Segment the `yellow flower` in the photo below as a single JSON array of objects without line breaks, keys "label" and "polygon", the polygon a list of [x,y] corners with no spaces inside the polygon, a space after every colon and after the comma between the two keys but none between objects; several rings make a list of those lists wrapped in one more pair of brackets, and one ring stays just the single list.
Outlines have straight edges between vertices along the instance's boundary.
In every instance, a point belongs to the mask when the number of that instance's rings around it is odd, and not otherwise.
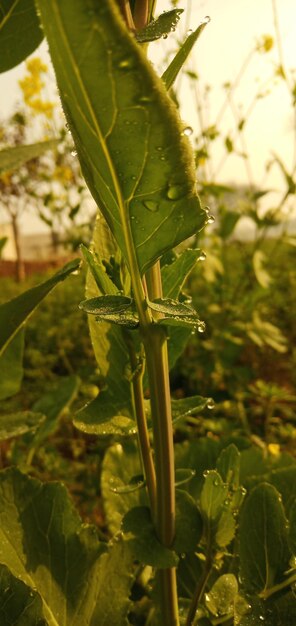
[{"label": "yellow flower", "polygon": [[279,456],[280,452],[280,445],[275,443],[270,443],[272,444],[268,444],[268,450],[272,456]]},{"label": "yellow flower", "polygon": [[49,71],[47,65],[43,63],[39,57],[34,57],[26,62],[26,65],[27,69],[31,74],[36,75],[40,75],[41,72],[45,72]]},{"label": "yellow flower", "polygon": [[267,53],[273,48],[274,44],[274,40],[272,36],[267,34],[263,35],[262,35],[261,39],[258,40],[256,48],[258,52],[263,53]]},{"label": "yellow flower", "polygon": [[73,179],[73,173],[70,167],[64,166],[57,166],[54,171],[53,173],[53,177],[63,183],[71,182]]}]

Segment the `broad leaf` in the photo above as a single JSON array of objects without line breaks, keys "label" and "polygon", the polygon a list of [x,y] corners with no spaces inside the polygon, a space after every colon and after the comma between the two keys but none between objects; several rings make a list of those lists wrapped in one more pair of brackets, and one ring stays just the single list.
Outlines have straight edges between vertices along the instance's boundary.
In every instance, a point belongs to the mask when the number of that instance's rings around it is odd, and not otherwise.
[{"label": "broad leaf", "polygon": [[263,483],[254,488],[246,500],[241,513],[240,522],[240,567],[243,584],[247,591],[265,592],[269,588],[283,580],[284,574],[288,569],[290,556],[287,543],[287,522],[279,494],[275,488],[268,484]]},{"label": "broad leaf", "polygon": [[203,523],[201,515],[192,497],[185,491],[177,489],[176,492],[176,532],[174,541],[172,547],[174,551],[180,554],[192,552],[195,552],[201,538],[203,527]]},{"label": "broad leaf", "polygon": [[129,548],[133,553],[136,560],[143,564],[158,568],[164,569],[176,566],[178,562],[178,558],[174,551],[165,547],[159,541],[156,535],[149,508],[139,506],[129,510],[124,517],[122,523],[122,530],[124,534],[124,538]]},{"label": "broad leaf", "polygon": [[223,449],[217,461],[217,470],[221,477],[224,482],[228,484],[230,488],[237,489],[239,485],[240,457],[240,453],[234,444],[230,444],[228,447]]},{"label": "broad leaf", "polygon": [[[55,140],[53,139],[32,144],[24,145],[20,145],[0,150],[0,173],[6,171],[15,170],[27,162],[40,156],[49,150],[56,148],[60,140]],[[1,33],[0,35],[0,42],[1,40]]]},{"label": "broad leaf", "polygon": [[173,9],[163,13],[158,17],[150,21],[149,24],[142,29],[136,32],[135,36],[138,42],[142,43],[156,40],[162,37],[166,38],[168,34],[174,31],[179,21],[180,17],[184,10],[182,9]]},{"label": "broad leaf", "polygon": [[31,431],[35,431],[45,420],[45,416],[40,412],[25,411],[9,414],[0,415],[0,441],[5,440],[10,438],[22,435]]},{"label": "broad leaf", "polygon": [[138,453],[135,443],[123,446],[118,444],[110,447],[107,451],[103,460],[102,466],[101,485],[106,521],[110,532],[114,534],[120,530],[122,518],[127,513],[130,508],[145,504],[147,504],[147,498],[145,490],[138,490],[127,493],[121,493],[120,489],[128,485],[134,476],[140,475],[141,471],[141,467]]},{"label": "broad leaf", "polygon": [[188,484],[188,491],[196,501],[199,499],[201,490],[204,484],[204,472],[216,466],[216,461],[220,451],[219,443],[215,440],[207,437],[176,445],[175,449],[176,467],[181,468],[185,467],[190,468],[195,471],[195,475]]},{"label": "broad leaf", "polygon": [[38,305],[54,287],[68,276],[79,267],[80,259],[75,259],[66,265],[53,276],[43,283],[30,289],[6,303],[0,305],[0,357],[21,326],[25,323]]},{"label": "broad leaf", "polygon": [[223,482],[221,476],[215,471],[211,470],[206,473],[205,480],[201,493],[200,502],[200,506],[207,528],[206,535],[209,542],[214,543],[221,548],[225,548],[233,538],[235,533],[235,521],[231,510],[228,489],[228,485]]},{"label": "broad leaf", "polygon": [[113,0],[107,0],[103,3],[90,0],[86,10],[84,0],[66,1],[61,3],[56,0],[37,0],[65,111],[71,129],[87,184],[106,219],[129,266],[131,262],[130,251],[134,249],[142,273],[165,252],[201,229],[207,221],[206,211],[202,210],[196,192],[195,171],[188,139],[182,135],[182,127],[175,107],[167,94],[161,79],[157,77],[140,47],[128,33]]},{"label": "broad leaf", "polygon": [[179,73],[187,59],[195,43],[208,22],[209,22],[209,18],[207,16],[201,23],[195,31],[191,33],[179,49],[176,55],[168,67],[163,74],[162,78],[168,90],[172,87]]},{"label": "broad leaf", "polygon": [[234,608],[234,604],[238,591],[238,583],[236,577],[232,573],[228,574],[224,574],[218,578],[210,590],[206,595],[206,606],[214,616],[230,615],[233,614]]},{"label": "broad leaf", "polygon": [[17,393],[20,389],[23,376],[23,363],[24,341],[24,329],[21,328],[7,347],[0,358],[0,400],[11,397]]},{"label": "broad leaf", "polygon": [[0,18],[0,72],[4,72],[12,68],[20,63],[36,49],[42,41],[43,35],[35,7],[34,0],[1,0],[0,7],[1,11]]},{"label": "broad leaf", "polygon": [[1,626],[49,626],[49,624],[44,618],[42,602],[39,594],[16,577],[14,577],[6,566],[0,564],[0,620]]},{"label": "broad leaf", "polygon": [[[0,563],[7,566],[12,574],[40,596],[42,600],[44,617],[49,626],[91,626],[115,624],[128,625],[126,616],[129,609],[129,594],[133,580],[131,576],[132,566],[132,557],[122,542],[116,543],[105,555],[106,545],[100,544],[94,527],[83,525],[73,508],[64,487],[57,484],[42,484],[13,469],[0,473]],[[106,585],[106,576],[112,581],[112,586]],[[116,603],[114,603],[113,584],[116,589]]]},{"label": "broad leaf", "polygon": [[276,595],[266,600],[263,600],[254,595],[237,596],[234,606],[234,623],[240,626],[257,626],[261,624],[265,626],[295,626],[296,612],[295,595],[290,591]]}]

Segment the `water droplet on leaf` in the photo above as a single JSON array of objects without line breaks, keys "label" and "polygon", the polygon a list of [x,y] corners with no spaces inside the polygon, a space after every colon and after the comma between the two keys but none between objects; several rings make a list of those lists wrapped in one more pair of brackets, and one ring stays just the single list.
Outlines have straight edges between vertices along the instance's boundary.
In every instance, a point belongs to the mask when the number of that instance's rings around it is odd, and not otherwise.
[{"label": "water droplet on leaf", "polygon": [[159,208],[159,203],[153,200],[145,200],[143,203],[146,209],[147,209],[152,212],[156,212]]},{"label": "water droplet on leaf", "polygon": [[175,200],[181,198],[185,195],[186,191],[183,185],[177,184],[175,185],[173,185],[169,186],[167,193],[167,197],[171,200]]},{"label": "water droplet on leaf", "polygon": [[214,409],[215,405],[215,403],[213,399],[211,398],[209,398],[206,405],[209,410],[210,410]]},{"label": "water droplet on leaf", "polygon": [[193,133],[193,131],[192,127],[189,126],[187,127],[183,130],[182,135],[189,136],[191,136]]}]

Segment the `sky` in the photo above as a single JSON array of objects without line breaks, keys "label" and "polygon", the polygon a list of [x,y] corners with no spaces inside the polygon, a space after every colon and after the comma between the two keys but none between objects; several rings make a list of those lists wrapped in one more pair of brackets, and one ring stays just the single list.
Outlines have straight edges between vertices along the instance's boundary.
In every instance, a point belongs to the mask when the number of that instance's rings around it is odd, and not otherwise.
[{"label": "sky", "polygon": [[[181,107],[181,114],[185,124],[194,130],[191,139],[194,143],[194,134],[200,131],[199,103],[204,127],[214,125],[220,111],[219,129],[224,137],[230,136],[239,151],[250,153],[249,166],[244,158],[231,155],[225,160],[223,142],[215,141],[215,148],[211,165],[207,172],[208,177],[215,176],[221,182],[234,182],[247,185],[250,180],[255,184],[278,189],[283,186],[283,179],[279,168],[274,165],[266,178],[265,166],[274,152],[281,157],[289,172],[293,166],[296,151],[294,130],[295,122],[290,94],[285,81],[279,78],[274,82],[275,69],[279,64],[279,52],[276,42],[269,54],[255,53],[232,96],[237,117],[242,118],[250,106],[251,110],[245,129],[243,146],[235,133],[236,122],[229,106],[224,107],[225,95],[223,84],[234,81],[250,52],[263,35],[275,36],[273,5],[277,6],[281,43],[281,52],[290,82],[296,78],[292,71],[296,66],[296,40],[295,36],[296,8],[295,0],[188,0],[177,4],[180,8],[186,6],[187,10],[182,16],[175,36],[182,41],[189,29],[195,29],[206,15],[211,18],[196,45],[186,68],[198,74],[199,79],[195,86],[183,76],[178,82],[177,86]],[[17,82],[24,74],[26,67],[22,64],[15,69],[0,75],[0,116],[2,120],[9,116],[20,94]],[[176,46],[173,39],[169,38],[150,45],[150,58],[157,67],[164,69],[165,65],[162,61]],[[273,85],[269,95],[257,100],[253,108],[254,96],[267,83]],[[156,14],[171,8],[170,0],[158,0]],[[36,53],[48,62],[47,45],[43,43]]]}]

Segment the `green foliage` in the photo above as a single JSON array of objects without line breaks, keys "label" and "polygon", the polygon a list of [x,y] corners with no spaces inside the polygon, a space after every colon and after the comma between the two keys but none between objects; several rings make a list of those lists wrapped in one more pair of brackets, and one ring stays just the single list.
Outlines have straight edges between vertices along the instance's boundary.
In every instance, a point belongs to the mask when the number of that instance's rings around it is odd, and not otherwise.
[{"label": "green foliage", "polygon": [[12,68],[20,63],[39,46],[42,40],[43,36],[36,10],[34,0],[1,0],[1,7],[0,36],[0,72],[4,72]]}]

